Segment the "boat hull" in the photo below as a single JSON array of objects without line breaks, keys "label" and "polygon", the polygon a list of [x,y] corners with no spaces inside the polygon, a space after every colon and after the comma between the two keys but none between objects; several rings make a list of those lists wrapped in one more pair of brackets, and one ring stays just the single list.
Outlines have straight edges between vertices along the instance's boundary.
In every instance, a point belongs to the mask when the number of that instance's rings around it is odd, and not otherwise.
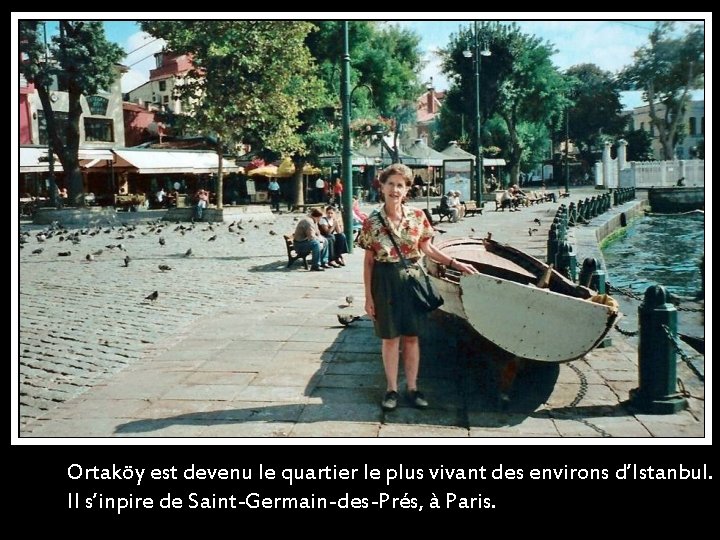
[{"label": "boat hull", "polygon": [[680,213],[703,209],[705,205],[704,198],[705,198],[704,187],[663,187],[659,188],[650,188],[648,192],[648,198],[652,211],[658,213]]},{"label": "boat hull", "polygon": [[[595,296],[593,291],[575,284],[540,261],[515,249],[490,242],[487,248],[481,240],[467,239],[438,244],[438,248],[454,257],[475,265],[481,274],[454,276],[432,261],[428,262],[428,269],[445,300],[441,310],[466,320],[474,331],[510,356],[542,362],[565,362],[582,357],[598,345],[612,327],[618,315],[617,303],[606,295]],[[536,282],[546,273],[550,276],[550,288],[537,287]]]}]

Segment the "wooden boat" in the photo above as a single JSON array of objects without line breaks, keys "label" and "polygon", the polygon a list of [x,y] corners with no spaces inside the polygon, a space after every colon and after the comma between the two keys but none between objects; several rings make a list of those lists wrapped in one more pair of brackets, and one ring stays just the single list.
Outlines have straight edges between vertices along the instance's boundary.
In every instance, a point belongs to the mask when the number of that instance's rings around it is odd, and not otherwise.
[{"label": "wooden boat", "polygon": [[433,261],[427,260],[428,271],[444,298],[446,303],[439,309],[465,320],[475,332],[511,356],[543,362],[566,362],[583,356],[599,344],[613,325],[618,315],[618,303],[608,295],[598,295],[587,287],[577,285],[543,262],[510,246],[488,239],[460,238],[440,242],[435,246],[448,255],[463,262],[471,264],[481,272],[475,275],[463,275]]},{"label": "wooden boat", "polygon": [[652,211],[656,213],[680,213],[704,209],[704,187],[700,186],[689,186],[687,187],[666,187],[650,188],[648,191],[648,198]]}]

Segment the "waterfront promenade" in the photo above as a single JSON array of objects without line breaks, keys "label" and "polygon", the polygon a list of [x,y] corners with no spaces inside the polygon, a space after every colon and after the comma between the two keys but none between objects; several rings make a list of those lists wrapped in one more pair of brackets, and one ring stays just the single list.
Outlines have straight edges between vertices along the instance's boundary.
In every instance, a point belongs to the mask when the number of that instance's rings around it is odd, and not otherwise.
[{"label": "waterfront promenade", "polygon": [[[53,237],[39,244],[33,234],[20,252],[19,427],[21,437],[666,437],[701,437],[705,435],[704,385],[683,361],[677,370],[689,400],[689,409],[673,415],[643,415],[627,407],[628,391],[637,386],[637,350],[633,342],[613,329],[610,335],[613,344],[563,365],[528,365],[517,377],[508,406],[500,407],[496,388],[498,365],[473,346],[472,339],[451,319],[435,313],[423,333],[420,383],[432,406],[423,412],[403,404],[393,413],[383,413],[378,404],[385,389],[379,342],[366,318],[346,327],[338,324],[337,314],[363,315],[362,249],[346,257],[347,267],[319,273],[305,271],[298,262],[289,270],[282,234],[291,232],[299,215],[284,213],[271,225],[244,221],[241,228],[197,223],[193,230],[181,230],[176,223],[165,223],[160,230],[138,221],[130,232],[120,222],[149,215],[117,214],[117,223],[94,236],[82,235],[77,246]],[[440,223],[445,237],[488,234],[544,259],[547,232],[559,201],[528,207],[519,212],[494,212],[487,203],[485,214],[453,224]],[[574,190],[567,203],[595,193],[587,188]],[[42,227],[23,224],[20,229],[36,232]],[[630,210],[635,200],[612,212]],[[563,329],[558,327],[557,340],[563,340]],[[89,262],[85,256],[103,250]],[[157,290],[157,300],[144,299]],[[411,203],[424,208],[424,200]]]}]

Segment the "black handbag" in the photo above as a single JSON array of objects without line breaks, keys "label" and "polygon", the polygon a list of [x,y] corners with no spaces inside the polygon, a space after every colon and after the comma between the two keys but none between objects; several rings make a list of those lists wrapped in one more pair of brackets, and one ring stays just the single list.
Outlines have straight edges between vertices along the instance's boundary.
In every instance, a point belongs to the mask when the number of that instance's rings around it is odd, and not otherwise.
[{"label": "black handbag", "polygon": [[431,312],[438,308],[444,304],[444,300],[423,267],[418,265],[420,272],[420,277],[411,272],[406,260],[398,246],[382,216],[378,215],[382,224],[388,231],[388,235],[399,256],[408,277],[406,281],[407,292],[413,300],[419,310],[425,312]]}]

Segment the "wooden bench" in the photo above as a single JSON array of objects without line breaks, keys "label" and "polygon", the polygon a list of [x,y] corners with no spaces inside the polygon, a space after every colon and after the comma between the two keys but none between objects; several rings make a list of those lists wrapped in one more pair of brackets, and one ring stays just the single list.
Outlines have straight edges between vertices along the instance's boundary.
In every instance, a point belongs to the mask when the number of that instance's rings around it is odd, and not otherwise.
[{"label": "wooden bench", "polygon": [[483,206],[478,207],[476,201],[467,201],[464,203],[465,209],[465,215],[476,215],[478,212],[481,216],[483,211]]},{"label": "wooden bench", "polygon": [[438,205],[437,207],[433,207],[431,211],[432,215],[436,215],[440,216],[439,218],[439,222],[442,222],[443,218],[448,218],[448,221],[451,214],[450,214],[449,210],[441,211],[441,209]]},{"label": "wooden bench", "polygon": [[313,208],[317,208],[323,210],[330,203],[306,203],[308,204],[292,205],[292,212],[300,211],[305,212],[309,211],[309,209]]},{"label": "wooden bench", "polygon": [[295,249],[293,237],[288,235],[283,235],[286,245],[288,260],[287,268],[288,268],[292,265],[294,261],[299,259],[302,260],[303,265],[306,270],[308,269],[308,266],[306,258],[310,253],[299,254]]}]

